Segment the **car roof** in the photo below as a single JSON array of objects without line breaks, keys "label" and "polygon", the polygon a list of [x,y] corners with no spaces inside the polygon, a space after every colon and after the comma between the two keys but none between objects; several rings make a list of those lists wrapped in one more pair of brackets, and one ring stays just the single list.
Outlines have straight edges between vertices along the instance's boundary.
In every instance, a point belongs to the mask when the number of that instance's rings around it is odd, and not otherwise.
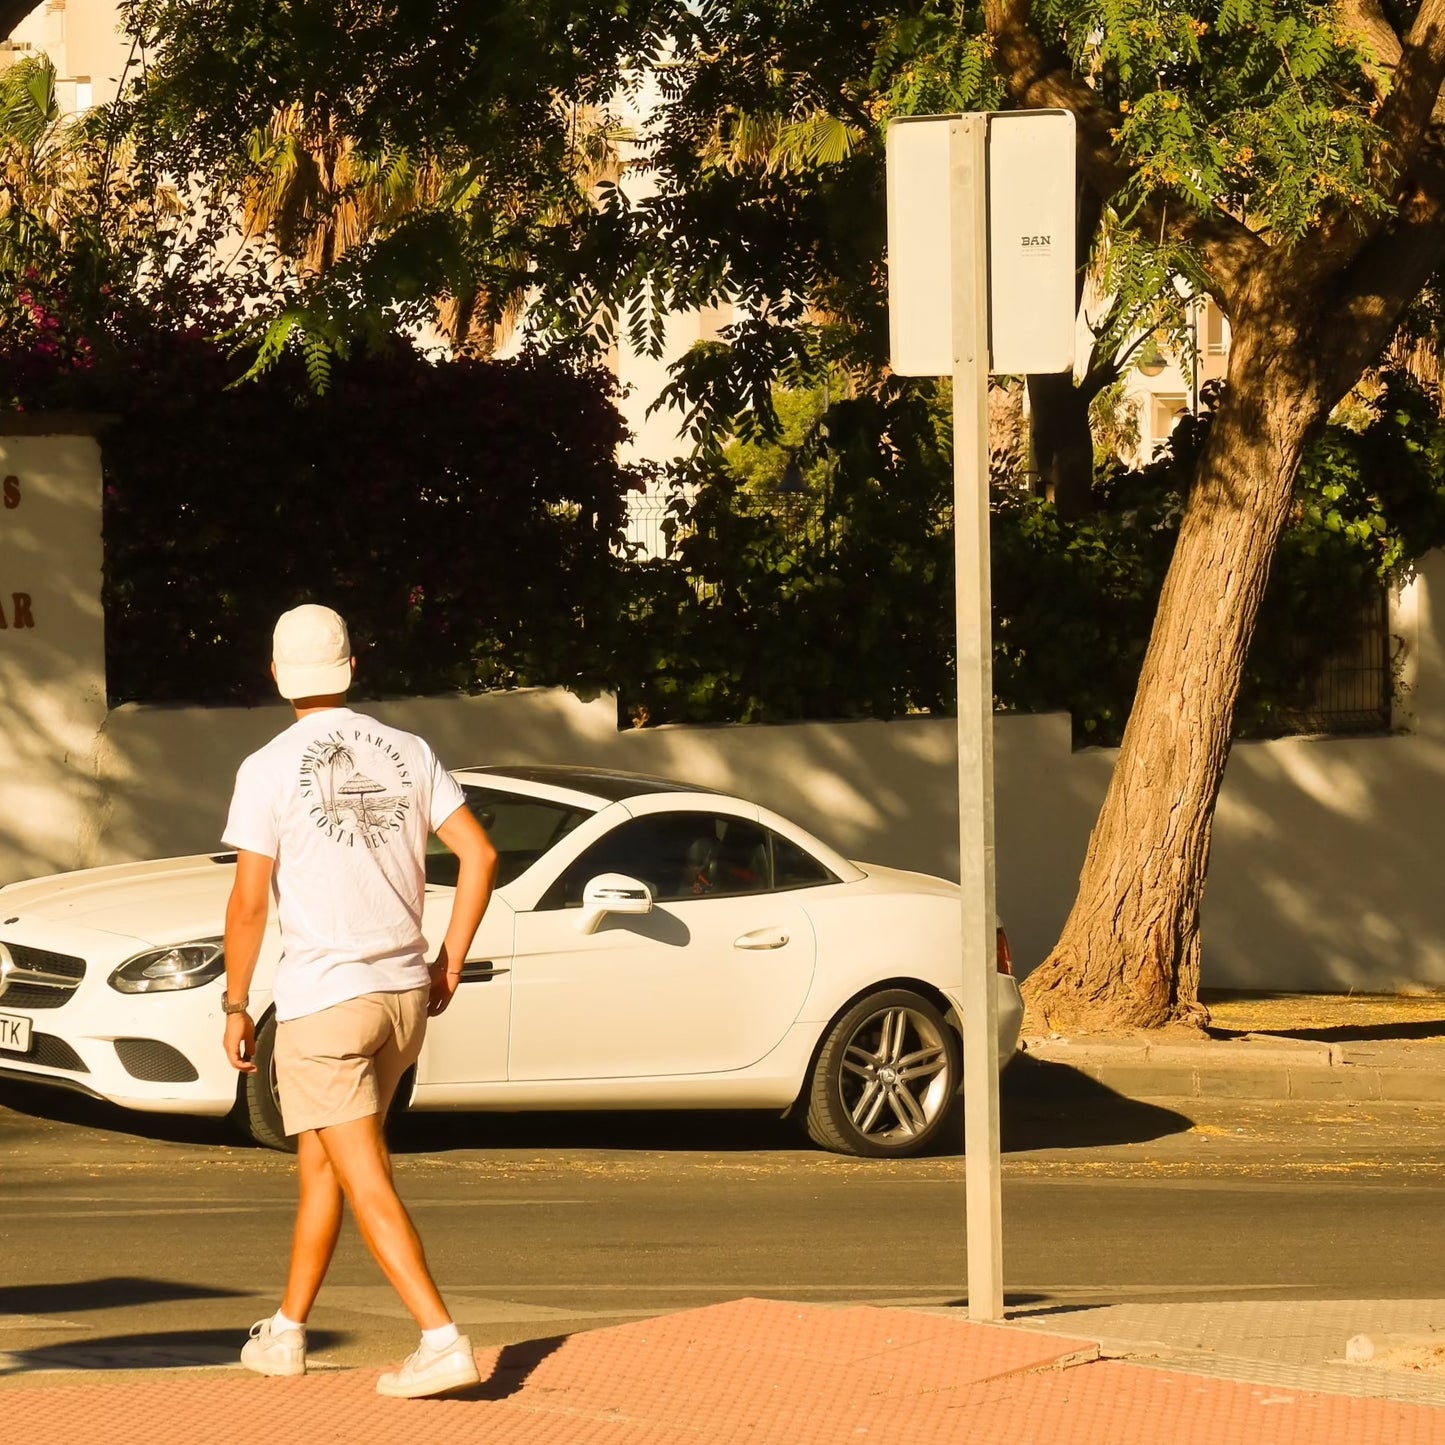
[{"label": "car roof", "polygon": [[544,765],[508,766],[490,765],[458,769],[457,772],[493,778],[500,782],[511,780],[547,785],[589,795],[608,804],[646,795],[664,793],[696,793],[722,796],[717,790],[694,784],[617,770],[565,765]]}]

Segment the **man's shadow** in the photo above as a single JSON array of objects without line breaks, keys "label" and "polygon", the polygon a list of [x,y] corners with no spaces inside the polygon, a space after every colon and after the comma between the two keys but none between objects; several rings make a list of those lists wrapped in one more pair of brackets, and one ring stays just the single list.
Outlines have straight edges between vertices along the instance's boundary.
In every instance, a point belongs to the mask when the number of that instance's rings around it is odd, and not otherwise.
[{"label": "man's shadow", "polygon": [[447,1399],[470,1401],[503,1401],[521,1392],[532,1374],[541,1363],[561,1348],[570,1336],[560,1335],[510,1344],[502,1347],[491,1375],[475,1387],[450,1394]]}]

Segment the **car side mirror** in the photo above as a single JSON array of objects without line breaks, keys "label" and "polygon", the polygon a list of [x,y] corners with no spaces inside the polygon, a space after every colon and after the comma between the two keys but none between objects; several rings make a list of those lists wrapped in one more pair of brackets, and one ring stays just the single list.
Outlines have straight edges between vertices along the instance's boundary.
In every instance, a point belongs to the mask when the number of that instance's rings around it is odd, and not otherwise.
[{"label": "car side mirror", "polygon": [[583,905],[578,927],[583,934],[593,934],[608,914],[643,915],[652,912],[653,897],[647,885],[633,878],[618,873],[608,873],[595,877],[587,883],[583,891]]}]

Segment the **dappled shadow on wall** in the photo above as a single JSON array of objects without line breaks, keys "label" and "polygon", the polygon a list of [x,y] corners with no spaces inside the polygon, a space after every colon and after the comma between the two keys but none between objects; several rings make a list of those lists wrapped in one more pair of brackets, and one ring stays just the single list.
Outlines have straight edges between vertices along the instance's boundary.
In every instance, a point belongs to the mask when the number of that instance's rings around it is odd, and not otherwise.
[{"label": "dappled shadow on wall", "polygon": [[[1389,989],[1410,985],[1445,986],[1445,910],[1439,906],[1438,861],[1445,853],[1445,735],[1423,709],[1440,694],[1438,642],[1445,627],[1445,587],[1436,583],[1420,596],[1421,730],[1409,735],[1329,739],[1290,739],[1235,746],[1219,802],[1204,911],[1204,983],[1215,987],[1339,989]],[[1432,559],[1432,577],[1443,571],[1438,559]]]}]

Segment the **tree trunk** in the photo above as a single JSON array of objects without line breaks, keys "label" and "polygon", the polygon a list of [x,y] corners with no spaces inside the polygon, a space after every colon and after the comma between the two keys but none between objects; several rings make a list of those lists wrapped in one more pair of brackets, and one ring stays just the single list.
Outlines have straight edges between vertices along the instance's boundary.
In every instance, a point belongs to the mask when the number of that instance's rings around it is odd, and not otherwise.
[{"label": "tree trunk", "polygon": [[1093,510],[1093,440],[1090,425],[1090,404],[1095,393],[1076,385],[1071,373],[1029,375],[1027,382],[1030,410],[1030,439],[1033,456],[1032,464],[1042,478],[1045,494],[1055,505],[1061,518],[1076,521]]},{"label": "tree trunk", "polygon": [[1214,807],[1226,762],[1242,671],[1304,447],[1328,408],[1318,379],[1301,370],[1312,352],[1310,337],[1276,320],[1237,330],[1230,356],[1230,380],[1198,469],[1157,613],[1134,704],[1104,805],[1091,837],[1074,905],[1053,953],[1027,980],[1023,988],[1032,1024],[1067,1030],[1159,1026],[1174,1020],[1205,1020],[1199,1001],[1199,912],[1208,859]]}]

